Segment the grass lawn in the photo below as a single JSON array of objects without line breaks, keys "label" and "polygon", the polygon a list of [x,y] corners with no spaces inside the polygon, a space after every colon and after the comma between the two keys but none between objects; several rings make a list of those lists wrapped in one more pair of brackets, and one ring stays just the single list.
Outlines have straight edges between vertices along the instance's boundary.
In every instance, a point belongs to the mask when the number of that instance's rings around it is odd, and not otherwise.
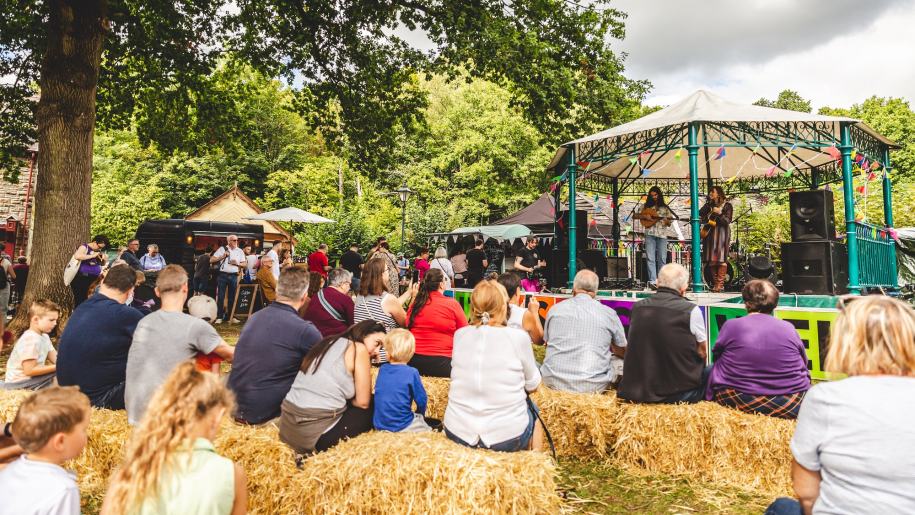
[{"label": "grass lawn", "polygon": [[[772,499],[750,495],[739,490],[678,478],[634,474],[602,462],[563,458],[559,462],[559,487],[564,500],[563,513],[599,514],[648,513],[652,514],[699,513],[756,514],[762,512]],[[229,345],[236,345],[243,324],[222,324],[214,327]],[[0,355],[0,373],[5,373],[5,366],[11,349],[6,347]],[[538,361],[542,361],[546,349],[541,346],[534,346],[534,352]],[[224,362],[223,371],[228,372],[230,366]]]}]

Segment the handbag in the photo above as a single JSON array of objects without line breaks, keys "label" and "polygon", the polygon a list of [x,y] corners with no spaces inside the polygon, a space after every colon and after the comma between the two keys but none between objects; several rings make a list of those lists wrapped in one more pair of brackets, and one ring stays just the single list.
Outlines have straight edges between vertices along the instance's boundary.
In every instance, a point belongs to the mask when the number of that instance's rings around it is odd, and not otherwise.
[{"label": "handbag", "polygon": [[66,266],[63,272],[63,281],[66,287],[70,285],[77,274],[81,264],[79,260],[74,257],[73,256]]}]

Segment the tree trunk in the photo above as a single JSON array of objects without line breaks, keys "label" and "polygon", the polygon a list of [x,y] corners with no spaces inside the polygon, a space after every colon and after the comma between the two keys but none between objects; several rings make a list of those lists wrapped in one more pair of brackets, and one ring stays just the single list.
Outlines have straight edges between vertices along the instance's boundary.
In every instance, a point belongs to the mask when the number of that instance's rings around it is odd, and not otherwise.
[{"label": "tree trunk", "polygon": [[[31,268],[22,306],[28,306],[34,300],[43,298],[55,301],[64,309],[63,318],[72,308],[72,293],[63,283],[63,270],[77,247],[89,239],[93,146],[93,137],[96,115],[96,94],[103,43],[106,33],[107,0],[55,0],[50,2],[47,39],[48,45],[42,62],[39,99],[36,118],[39,144]],[[20,330],[28,326],[27,309],[19,309],[11,327]]]}]

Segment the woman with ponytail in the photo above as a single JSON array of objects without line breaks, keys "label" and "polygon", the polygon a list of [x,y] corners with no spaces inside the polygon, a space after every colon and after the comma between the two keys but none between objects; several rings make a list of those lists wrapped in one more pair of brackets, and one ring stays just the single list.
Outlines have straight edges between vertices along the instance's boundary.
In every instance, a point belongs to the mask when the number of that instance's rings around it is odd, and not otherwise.
[{"label": "woman with ponytail", "polygon": [[446,437],[461,445],[507,452],[542,449],[543,429],[538,419],[538,409],[526,394],[536,391],[541,382],[541,375],[534,357],[529,335],[524,330],[506,327],[508,295],[504,287],[496,281],[484,280],[475,287],[471,295],[471,325],[457,331],[454,337],[451,380],[444,422]]},{"label": "woman with ponytail", "polygon": [[221,421],[234,407],[233,395],[216,375],[198,371],[192,361],[177,366],[154,395],[140,423],[131,436],[124,462],[114,474],[102,508],[102,515],[139,515],[165,513],[204,513],[216,515],[242,514],[247,512],[247,488],[244,470],[227,458],[218,455],[212,443],[218,432]]},{"label": "woman with ponytail", "polygon": [[445,289],[444,273],[439,269],[431,269],[426,272],[416,297],[407,314],[407,329],[411,331],[416,341],[416,352],[408,365],[416,368],[422,376],[451,377],[451,360],[454,336],[457,330],[468,325],[466,315],[458,302],[443,295]]},{"label": "woman with ponytail", "polygon": [[371,357],[377,353],[385,337],[386,331],[383,325],[373,320],[366,320],[353,325],[341,334],[330,336],[317,343],[305,356],[291,388],[282,404],[279,431],[280,439],[296,452],[299,464],[304,456],[329,449],[345,438],[352,438],[373,428]]}]

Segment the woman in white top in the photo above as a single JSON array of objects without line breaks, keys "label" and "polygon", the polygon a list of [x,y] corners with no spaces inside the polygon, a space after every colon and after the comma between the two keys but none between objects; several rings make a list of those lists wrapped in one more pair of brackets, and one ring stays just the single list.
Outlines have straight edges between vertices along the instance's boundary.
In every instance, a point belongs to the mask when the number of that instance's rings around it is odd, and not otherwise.
[{"label": "woman in white top", "polygon": [[543,430],[537,418],[538,410],[526,394],[536,391],[541,382],[541,376],[535,360],[528,335],[522,330],[506,327],[508,297],[504,287],[494,281],[481,281],[471,293],[472,324],[455,332],[452,359],[451,382],[444,422],[446,436],[453,441],[466,446],[507,452],[542,449]]},{"label": "woman in white top", "polygon": [[523,299],[520,286],[521,278],[517,273],[509,271],[500,275],[498,281],[506,290],[509,299],[508,306],[509,312],[507,326],[526,331],[530,337],[532,343],[539,345],[543,343],[544,330],[539,313],[539,302],[532,297],[526,309],[522,307]]},{"label": "woman in white top", "polygon": [[915,365],[915,312],[905,303],[887,296],[873,296],[840,298],[838,315],[832,327],[825,368],[828,372],[847,374],[848,378],[818,383],[807,392],[801,406],[790,448],[793,456],[792,479],[797,499],[779,498],[766,513],[871,513],[890,514],[915,513]]},{"label": "woman in white top", "polygon": [[451,289],[454,282],[454,270],[452,264],[447,255],[447,250],[443,247],[438,247],[430,264],[430,269],[441,269],[445,276],[445,289]]}]

